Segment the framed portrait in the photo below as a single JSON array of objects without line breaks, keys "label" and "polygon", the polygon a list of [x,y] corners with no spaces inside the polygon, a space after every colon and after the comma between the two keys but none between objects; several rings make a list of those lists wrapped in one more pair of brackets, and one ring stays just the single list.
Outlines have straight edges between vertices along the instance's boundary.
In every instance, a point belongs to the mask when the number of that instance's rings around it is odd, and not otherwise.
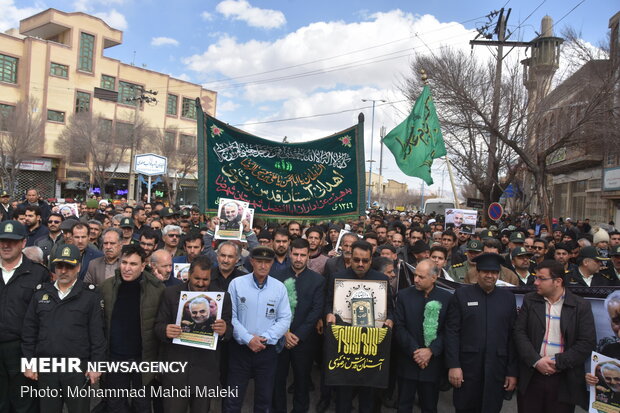
[{"label": "framed portrait", "polygon": [[184,282],[188,281],[189,275],[189,268],[191,264],[187,263],[174,263],[173,266],[173,275],[174,277],[179,279]]},{"label": "framed portrait", "polygon": [[354,327],[375,327],[374,314],[374,302],[372,298],[363,298],[360,297],[356,298],[351,298],[351,308],[352,318],[351,325]]},{"label": "framed portrait", "polygon": [[235,240],[241,240],[243,229],[242,222],[246,217],[247,211],[250,205],[246,202],[225,198],[220,198],[218,208],[219,225],[216,226],[214,239]]},{"label": "framed portrait", "polygon": [[[364,310],[359,308],[361,306],[366,308],[368,312],[369,324],[365,327],[382,327],[387,318],[387,281],[373,280],[358,280],[336,279],[334,286],[334,295],[333,310],[334,314],[339,316],[345,322],[354,325],[363,319]],[[357,318],[358,314],[360,319],[354,319],[354,314]]]},{"label": "framed portrait", "polygon": [[213,322],[221,317],[225,293],[223,292],[201,292],[181,291],[180,294],[179,306],[177,311],[176,324],[181,326],[182,332],[178,338],[173,339],[173,343],[183,345],[211,350],[216,350],[218,338],[218,334],[213,331],[212,326]]},{"label": "framed portrait", "polygon": [[468,234],[474,234],[475,232],[477,220],[477,210],[469,210],[449,208],[445,210],[445,219],[446,229],[450,229],[454,231],[459,231]]},{"label": "framed portrait", "polygon": [[591,357],[591,369],[590,373],[599,379],[597,385],[589,387],[590,393],[590,397],[588,406],[591,413],[606,412],[620,412],[620,362],[616,359],[608,357],[596,352],[592,352]]}]

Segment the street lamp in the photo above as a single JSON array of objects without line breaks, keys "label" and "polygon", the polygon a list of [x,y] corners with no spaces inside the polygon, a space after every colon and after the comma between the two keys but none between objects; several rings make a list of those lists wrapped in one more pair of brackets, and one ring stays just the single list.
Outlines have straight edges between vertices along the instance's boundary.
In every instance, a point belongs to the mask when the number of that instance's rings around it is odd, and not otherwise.
[{"label": "street lamp", "polygon": [[[374,129],[374,120],[375,106],[376,102],[386,102],[386,100],[380,99],[362,99],[362,102],[372,102],[372,110],[371,133],[371,142],[370,159],[368,162],[370,163],[369,172],[368,194],[367,199],[367,206],[369,210],[371,206],[371,200],[372,178],[372,166],[374,161],[373,158],[373,151]],[[381,185],[381,183],[378,184]]]}]

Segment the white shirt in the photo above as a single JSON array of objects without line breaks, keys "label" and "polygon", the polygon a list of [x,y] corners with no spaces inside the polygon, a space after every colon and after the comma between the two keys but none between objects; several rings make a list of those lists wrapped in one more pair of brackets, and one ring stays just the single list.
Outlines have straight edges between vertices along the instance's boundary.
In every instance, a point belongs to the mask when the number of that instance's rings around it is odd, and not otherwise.
[{"label": "white shirt", "polygon": [[58,282],[57,280],[54,284],[54,287],[58,290],[58,294],[61,301],[62,300],[67,296],[69,295],[77,280],[75,280],[69,288],[64,292],[61,291],[58,286]]},{"label": "white shirt", "polygon": [[593,275],[591,275],[588,277],[584,276],[584,275],[579,269],[579,272],[582,277],[582,278],[589,288],[591,286],[592,278],[593,280]]},{"label": "white shirt", "polygon": [[22,264],[23,259],[23,255],[21,255],[18,263],[14,266],[12,270],[8,271],[10,270],[5,269],[4,264],[2,260],[0,260],[0,268],[2,271],[2,276],[4,280],[5,285],[8,284],[8,283],[14,274],[15,270]]}]

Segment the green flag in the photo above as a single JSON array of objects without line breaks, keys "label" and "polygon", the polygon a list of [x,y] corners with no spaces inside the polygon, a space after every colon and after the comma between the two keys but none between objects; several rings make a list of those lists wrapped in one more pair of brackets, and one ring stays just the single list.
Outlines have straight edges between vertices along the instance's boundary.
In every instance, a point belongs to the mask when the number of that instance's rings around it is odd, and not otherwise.
[{"label": "green flag", "polygon": [[425,86],[421,94],[417,100],[410,115],[400,124],[391,131],[384,137],[383,142],[393,154],[400,169],[407,175],[422,178],[428,185],[432,185],[431,168],[433,160],[446,155],[446,150],[435,108],[429,87]]}]

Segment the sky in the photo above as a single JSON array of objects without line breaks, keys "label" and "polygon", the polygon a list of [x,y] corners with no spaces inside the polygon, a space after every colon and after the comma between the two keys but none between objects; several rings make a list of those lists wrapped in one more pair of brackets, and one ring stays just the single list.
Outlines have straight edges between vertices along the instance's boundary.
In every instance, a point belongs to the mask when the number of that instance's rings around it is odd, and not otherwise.
[{"label": "sky", "polygon": [[[296,142],[321,138],[356,124],[360,112],[364,112],[366,160],[374,159],[373,172],[378,173],[381,125],[389,131],[405,119],[411,107],[401,91],[402,80],[411,75],[409,65],[413,55],[433,53],[445,46],[470,51],[469,41],[477,35],[476,28],[488,23],[488,13],[501,8],[512,9],[507,26],[513,40],[528,41],[536,37],[542,17],[549,15],[553,18],[556,36],[567,24],[576,29],[587,42],[596,45],[604,41],[607,35],[609,18],[620,10],[617,0],[512,0],[486,1],[439,0],[424,2],[405,0],[360,1],[240,0],[179,0],[168,2],[153,0],[0,0],[0,32],[19,25],[19,20],[48,8],[54,8],[67,12],[80,11],[99,16],[111,26],[123,31],[123,43],[104,52],[108,56],[201,85],[218,93],[216,115],[219,119],[263,138]],[[383,150],[383,176],[407,183],[410,189],[420,190],[422,181],[405,175],[399,171],[389,150]],[[425,193],[452,196],[444,161],[436,160],[432,172],[435,184],[425,188]],[[471,58],[488,58],[490,51],[484,47],[475,47]],[[513,58],[527,58],[525,49],[516,49]],[[371,100],[376,100],[373,129],[373,113]],[[157,85],[146,85],[147,89],[157,90]]]}]

